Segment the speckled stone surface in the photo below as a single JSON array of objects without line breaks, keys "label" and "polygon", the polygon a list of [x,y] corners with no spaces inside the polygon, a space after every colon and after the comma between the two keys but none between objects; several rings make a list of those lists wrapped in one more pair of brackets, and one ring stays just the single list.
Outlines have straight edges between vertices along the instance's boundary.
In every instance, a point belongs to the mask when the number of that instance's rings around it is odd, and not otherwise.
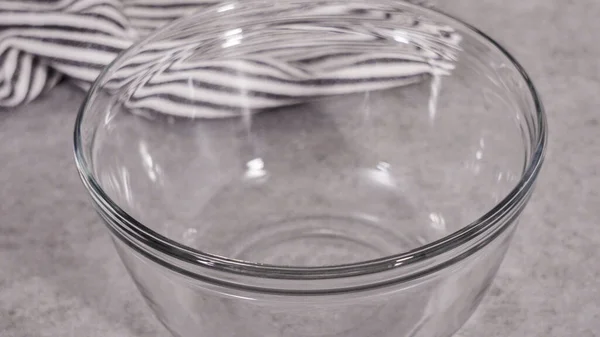
[{"label": "speckled stone surface", "polygon": [[[474,24],[503,42],[530,72],[544,99],[550,122],[550,151],[535,195],[524,215],[512,246],[491,290],[478,311],[459,333],[459,337],[600,336],[600,228],[600,196],[596,188],[600,185],[600,114],[600,45],[597,34],[600,3],[596,0],[563,1],[481,0],[439,0],[440,7]],[[168,336],[146,307],[118,258],[106,231],[89,205],[73,164],[71,144],[74,117],[83,95],[75,89],[64,85],[39,101],[16,110],[0,112],[0,337],[56,336],[141,337]]]}]

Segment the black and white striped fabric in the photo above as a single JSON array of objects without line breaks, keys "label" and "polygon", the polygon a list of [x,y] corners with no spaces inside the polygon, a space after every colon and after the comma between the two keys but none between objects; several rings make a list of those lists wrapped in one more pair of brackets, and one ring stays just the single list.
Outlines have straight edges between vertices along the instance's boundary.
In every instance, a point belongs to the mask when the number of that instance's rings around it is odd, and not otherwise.
[{"label": "black and white striped fabric", "polygon": [[[223,44],[215,45],[213,51],[219,53],[219,57],[204,57],[198,61],[189,60],[191,40],[195,46],[204,46],[203,55],[210,55],[214,37],[195,34],[172,41],[158,41],[145,47],[119,67],[107,85],[117,90],[127,89],[125,103],[131,109],[152,110],[172,115],[214,118],[238,114],[241,109],[261,109],[296,103],[309,99],[330,95],[385,89],[413,83],[426,75],[443,75],[451,71],[455,48],[461,38],[449,28],[423,22],[413,28],[423,33],[423,41],[411,41],[420,48],[418,53],[393,47],[370,48],[374,39],[388,33],[385,27],[363,27],[365,34],[342,34],[357,27],[335,26],[339,37],[331,38],[331,27],[299,22],[261,28],[260,32],[243,32],[244,43],[222,52]],[[133,42],[172,20],[202,9],[210,10],[220,5],[217,1],[201,0],[0,0],[0,107],[12,107],[31,101],[57,84],[61,78],[67,78],[84,88],[89,87],[104,67]],[[317,1],[303,13],[311,16],[358,13],[353,6],[329,5]],[[257,9],[263,16],[272,17],[282,13],[263,8]],[[129,83],[141,72],[151,73],[140,83]],[[242,33],[233,31],[225,42],[234,44]],[[366,11],[361,8],[363,15],[383,15],[381,10]],[[214,17],[215,22],[205,22],[215,28],[223,17]],[[162,60],[167,51],[172,61]],[[430,40],[428,36],[439,36],[439,40]],[[324,39],[318,39],[321,32]]]}]

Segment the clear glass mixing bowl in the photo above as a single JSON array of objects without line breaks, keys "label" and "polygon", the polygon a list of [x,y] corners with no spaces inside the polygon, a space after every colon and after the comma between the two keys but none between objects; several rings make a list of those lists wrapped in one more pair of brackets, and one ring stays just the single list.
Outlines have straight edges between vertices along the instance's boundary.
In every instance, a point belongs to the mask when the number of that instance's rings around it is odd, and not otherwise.
[{"label": "clear glass mixing bowl", "polygon": [[450,337],[473,313],[498,269],[541,166],[546,140],[546,123],[539,97],[523,69],[501,46],[475,28],[439,12],[401,1],[311,0],[246,0],[216,5],[170,24],[120,55],[96,81],[80,111],[75,128],[75,151],[79,172],[97,210],[112,233],[116,247],[139,289],[162,323],[176,336],[245,337],[283,336],[298,337]]}]

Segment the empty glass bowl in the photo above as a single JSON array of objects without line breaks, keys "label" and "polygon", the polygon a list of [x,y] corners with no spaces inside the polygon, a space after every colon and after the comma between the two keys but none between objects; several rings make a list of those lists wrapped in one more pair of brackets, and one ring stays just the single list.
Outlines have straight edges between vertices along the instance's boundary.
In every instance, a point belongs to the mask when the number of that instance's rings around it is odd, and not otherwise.
[{"label": "empty glass bowl", "polygon": [[279,337],[448,337],[458,330],[476,308],[502,261],[519,215],[529,198],[542,163],[546,137],[545,115],[532,83],[517,62],[493,40],[468,25],[432,9],[394,0],[247,0],[215,5],[171,24],[127,50],[105,70],[91,90],[78,116],[75,132],[75,151],[79,172],[97,210],[112,233],[116,247],[141,292],[158,317],[176,337]]}]

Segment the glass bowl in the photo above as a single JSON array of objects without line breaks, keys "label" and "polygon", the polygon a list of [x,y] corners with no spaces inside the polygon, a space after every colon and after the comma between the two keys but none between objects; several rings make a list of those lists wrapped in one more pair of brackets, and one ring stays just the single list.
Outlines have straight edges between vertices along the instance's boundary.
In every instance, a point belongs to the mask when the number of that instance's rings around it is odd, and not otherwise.
[{"label": "glass bowl", "polygon": [[282,336],[357,337],[448,337],[460,328],[476,308],[503,259],[520,214],[529,199],[543,159],[547,126],[540,99],[524,70],[501,46],[473,27],[437,11],[401,1],[311,0],[247,0],[215,5],[166,26],[124,52],[97,79],[78,115],[74,136],[77,167],[95,207],[112,234],[117,250],[141,293],[161,321],[175,336],[246,337]]}]

